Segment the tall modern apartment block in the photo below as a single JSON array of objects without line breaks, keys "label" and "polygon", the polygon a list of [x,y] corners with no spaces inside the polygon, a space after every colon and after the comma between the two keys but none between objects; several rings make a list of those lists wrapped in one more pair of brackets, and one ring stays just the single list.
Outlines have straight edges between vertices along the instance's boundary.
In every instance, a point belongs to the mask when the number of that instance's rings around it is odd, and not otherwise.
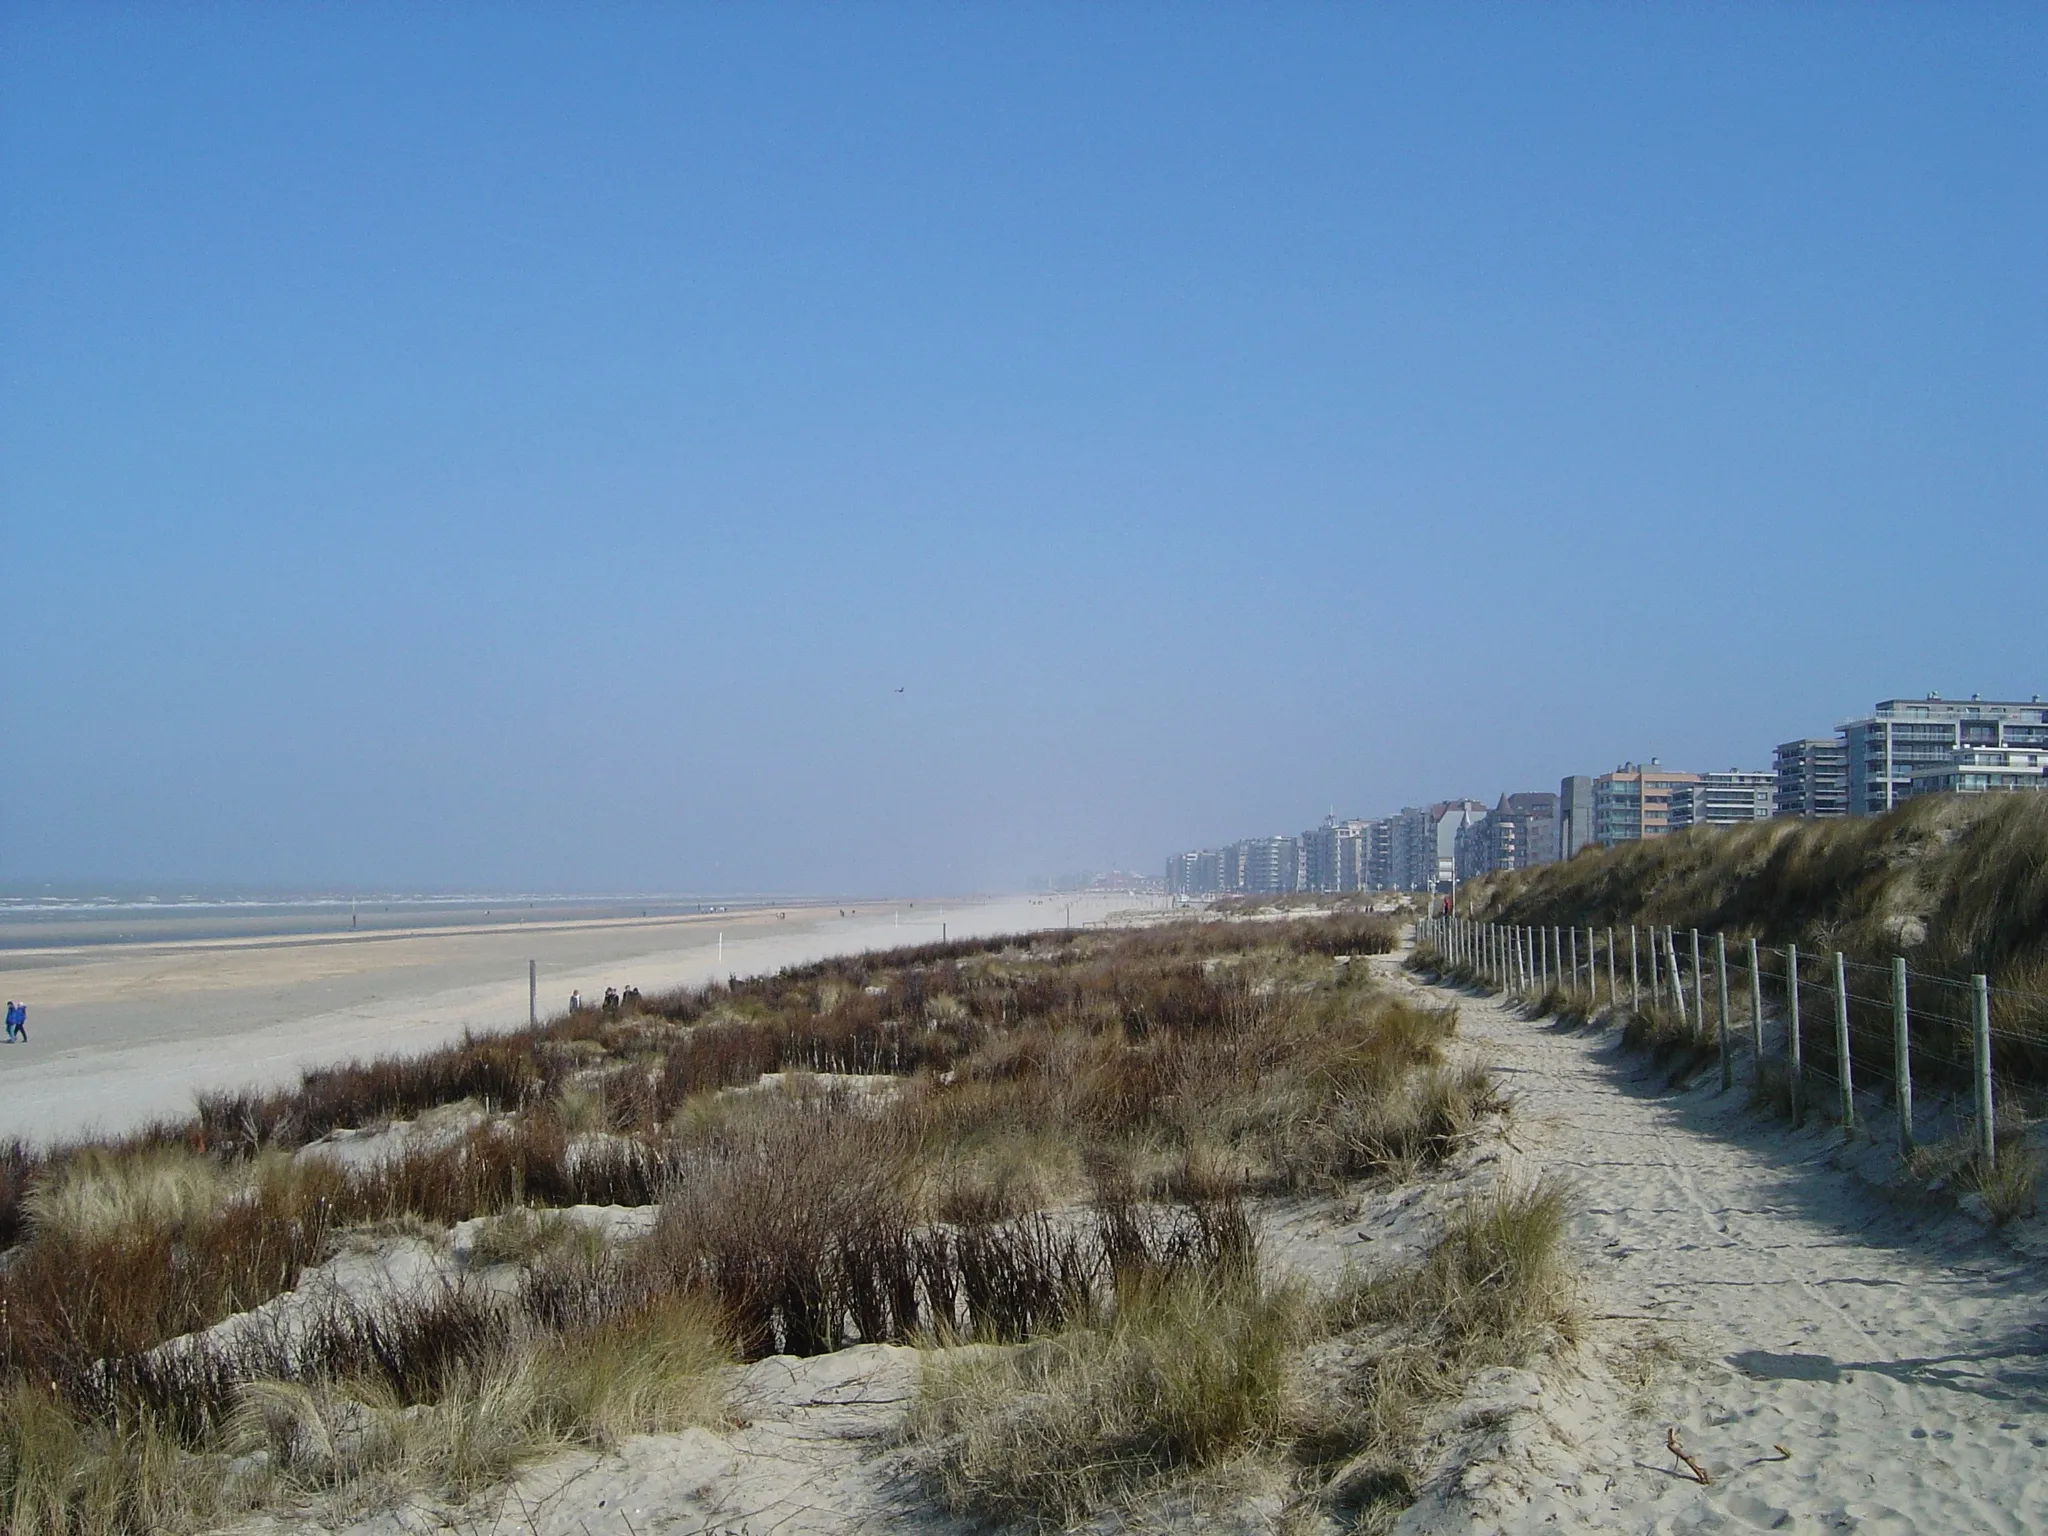
[{"label": "tall modern apartment block", "polygon": [[1560,846],[1558,794],[1547,792],[1504,794],[1494,808],[1478,821],[1463,829],[1458,836],[1457,858],[1459,879],[1469,879],[1487,873],[1531,868],[1558,860]]},{"label": "tall modern apartment block", "polygon": [[1671,790],[1669,824],[1672,830],[1699,825],[1723,825],[1768,820],[1773,814],[1778,781],[1776,773],[1733,770],[1703,773],[1691,785],[1676,785]]},{"label": "tall modern apartment block", "polygon": [[1356,819],[1339,819],[1334,816],[1326,819],[1322,826],[1302,833],[1299,841],[1302,852],[1302,889],[1319,892],[1350,892],[1370,889],[1374,823]]},{"label": "tall modern apartment block", "polygon": [[1559,858],[1569,859],[1585,848],[1596,844],[1593,825],[1593,777],[1589,775],[1574,775],[1561,779],[1559,797]]},{"label": "tall modern apartment block", "polygon": [[2037,698],[2027,701],[1946,700],[1931,694],[1923,700],[1882,700],[1870,715],[1847,723],[1838,729],[1847,760],[1847,796],[1850,815],[1878,815],[1915,794],[1916,773],[1926,793],[1945,780],[1940,770],[1956,762],[1959,753],[2048,751],[2048,708]]},{"label": "tall modern apartment block", "polygon": [[1849,814],[1848,749],[1840,738],[1809,738],[1780,744],[1775,750],[1775,814],[1806,819],[1840,818]]},{"label": "tall modern apartment block", "polygon": [[1243,840],[1220,849],[1190,851],[1174,855],[1167,861],[1166,884],[1170,896],[1208,896],[1242,894],[1291,894],[1300,888],[1300,841],[1291,837],[1269,837]]},{"label": "tall modern apartment block", "polygon": [[1913,795],[1940,793],[1978,794],[2007,791],[2048,789],[2048,750],[2014,750],[2007,748],[1964,747],[1954,752],[1946,762],[1922,765],[1915,770],[1911,791]]},{"label": "tall modern apartment block", "polygon": [[1700,775],[1663,770],[1654,758],[1649,766],[1628,764],[1593,779],[1592,814],[1594,841],[1603,846],[1666,835],[1672,828],[1672,802],[1674,793],[1700,783]]},{"label": "tall modern apartment block", "polygon": [[1293,837],[1274,836],[1247,840],[1234,846],[1239,850],[1239,879],[1236,889],[1247,894],[1291,894],[1298,889],[1299,865],[1299,842]]}]

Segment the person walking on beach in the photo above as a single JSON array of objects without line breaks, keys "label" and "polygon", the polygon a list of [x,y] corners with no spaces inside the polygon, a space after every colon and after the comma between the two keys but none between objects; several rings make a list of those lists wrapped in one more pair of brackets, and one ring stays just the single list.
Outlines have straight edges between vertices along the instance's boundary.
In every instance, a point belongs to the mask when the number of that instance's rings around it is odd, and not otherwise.
[{"label": "person walking on beach", "polygon": [[11,1044],[14,1040],[17,1020],[16,1015],[16,1005],[11,999],[6,1002],[5,1023],[6,1040]]},{"label": "person walking on beach", "polygon": [[26,1031],[26,1005],[9,1001],[6,1013],[6,1033],[8,1042],[13,1043],[17,1039],[26,1044],[28,1037]]}]

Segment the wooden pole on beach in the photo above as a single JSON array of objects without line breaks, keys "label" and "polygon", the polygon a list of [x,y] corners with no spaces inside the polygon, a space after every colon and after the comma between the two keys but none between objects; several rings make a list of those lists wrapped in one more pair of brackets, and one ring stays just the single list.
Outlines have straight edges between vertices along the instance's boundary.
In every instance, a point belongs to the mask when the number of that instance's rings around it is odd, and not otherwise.
[{"label": "wooden pole on beach", "polygon": [[1617,970],[1615,948],[1615,929],[1610,925],[1607,930],[1607,952],[1610,1008],[1618,1010],[1619,1003],[1618,999]]},{"label": "wooden pole on beach", "polygon": [[1638,931],[1636,925],[1630,924],[1631,973],[1631,1010],[1640,1013],[1641,1001],[1641,990],[1638,957]]},{"label": "wooden pole on beach", "polygon": [[1695,1006],[1695,1017],[1703,1029],[1706,1017],[1706,981],[1702,958],[1700,931],[1694,927],[1691,931],[1691,956],[1694,978]]},{"label": "wooden pole on beach", "polygon": [[1895,1057],[1895,1100],[1898,1123],[1898,1143],[1901,1158],[1910,1157],[1913,1150],[1913,1096],[1910,1049],[1907,966],[1903,956],[1895,956],[1892,967],[1893,1019]]},{"label": "wooden pole on beach", "polygon": [[1721,1058],[1721,1086],[1724,1092],[1732,1087],[1733,1075],[1731,1043],[1729,1037],[1729,998],[1727,964],[1727,951],[1725,935],[1716,934],[1716,953],[1718,992],[1718,1032]]},{"label": "wooden pole on beach", "polygon": [[529,1027],[537,1026],[537,962],[529,959]]},{"label": "wooden pole on beach", "polygon": [[1979,1147],[1984,1173],[1989,1174],[1995,1167],[1995,1117],[1988,989],[1988,978],[1981,973],[1972,976],[1973,997],[1974,1047],[1977,1088]]},{"label": "wooden pole on beach", "polygon": [[1800,1012],[1800,984],[1797,945],[1789,942],[1786,947],[1787,963],[1786,977],[1787,999],[1787,1044],[1793,1124],[1796,1128],[1803,1123],[1804,1096],[1803,1065]]},{"label": "wooden pole on beach", "polygon": [[1764,1070],[1764,1018],[1760,979],[1760,962],[1757,941],[1753,936],[1747,942],[1747,951],[1756,1077],[1757,1084],[1762,1085]]},{"label": "wooden pole on beach", "polygon": [[1678,955],[1675,944],[1675,930],[1667,925],[1665,932],[1665,945],[1674,1002],[1679,1014],[1681,1025],[1689,1029],[1694,1022],[1689,1016],[1685,988],[1679,965]]},{"label": "wooden pole on beach", "polygon": [[1844,1132],[1853,1132],[1855,1123],[1848,989],[1844,954],[1838,950],[1835,954],[1836,1031],[1841,1120]]}]

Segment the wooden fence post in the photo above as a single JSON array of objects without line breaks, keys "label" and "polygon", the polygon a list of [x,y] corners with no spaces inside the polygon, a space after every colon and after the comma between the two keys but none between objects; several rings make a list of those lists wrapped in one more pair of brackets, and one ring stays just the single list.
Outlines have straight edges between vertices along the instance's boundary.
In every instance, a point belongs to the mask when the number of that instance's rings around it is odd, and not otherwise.
[{"label": "wooden fence post", "polygon": [[1638,1013],[1641,1011],[1641,990],[1638,957],[1638,932],[1636,924],[1630,924],[1631,954],[1631,1010]]},{"label": "wooden fence post", "polygon": [[1979,1148],[1984,1173],[1989,1174],[1995,1167],[1995,1113],[1989,1012],[1988,979],[1983,973],[1972,976],[1976,1075],[1978,1088]]},{"label": "wooden fence post", "polygon": [[1849,1002],[1844,953],[1835,951],[1836,1039],[1842,1125],[1845,1133],[1854,1132],[1855,1114],[1853,1092]]},{"label": "wooden fence post", "polygon": [[1758,1085],[1762,1083],[1765,1048],[1764,1039],[1764,1017],[1761,993],[1760,962],[1757,942],[1752,936],[1747,943],[1747,951],[1754,1049]]},{"label": "wooden fence post", "polygon": [[1718,993],[1718,1017],[1717,1028],[1721,1058],[1721,1086],[1724,1092],[1732,1087],[1733,1077],[1731,1042],[1729,1036],[1729,998],[1725,934],[1716,934],[1716,954]]},{"label": "wooden fence post", "polygon": [[1798,957],[1796,943],[1787,943],[1787,1044],[1793,1124],[1796,1128],[1803,1123],[1804,1095]]},{"label": "wooden fence post", "polygon": [[1701,1028],[1704,1028],[1707,1010],[1706,979],[1702,959],[1700,932],[1694,927],[1691,931],[1691,958],[1694,978],[1695,1014]]},{"label": "wooden fence post", "polygon": [[1662,995],[1660,980],[1660,969],[1661,965],[1656,927],[1652,924],[1650,933],[1649,952],[1649,976],[1653,1010],[1661,1007]]},{"label": "wooden fence post", "polygon": [[1910,1046],[1907,966],[1903,956],[1894,957],[1892,969],[1893,997],[1893,1024],[1895,1059],[1895,1100],[1898,1122],[1899,1151],[1902,1158],[1909,1158],[1913,1150],[1913,1097]]},{"label": "wooden fence post", "polygon": [[1675,944],[1675,930],[1667,924],[1665,931],[1665,946],[1671,981],[1671,988],[1682,1027],[1690,1030],[1692,1021],[1688,1014],[1686,994]]},{"label": "wooden fence post", "polygon": [[1610,1008],[1617,1011],[1619,1007],[1615,945],[1615,929],[1610,925],[1607,930],[1607,950]]}]

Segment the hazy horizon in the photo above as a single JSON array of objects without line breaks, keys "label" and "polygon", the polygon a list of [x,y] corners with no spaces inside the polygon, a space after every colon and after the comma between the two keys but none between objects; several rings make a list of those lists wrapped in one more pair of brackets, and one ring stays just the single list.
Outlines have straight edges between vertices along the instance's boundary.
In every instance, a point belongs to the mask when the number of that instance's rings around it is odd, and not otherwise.
[{"label": "hazy horizon", "polygon": [[0,881],[610,892],[1011,892],[1066,871],[1159,868],[1168,852],[1448,798],[1544,788],[1627,759],[1744,768],[1889,696],[2048,693],[2037,607],[2048,480],[2048,13],[2026,8],[1438,7],[177,7],[17,4],[0,13],[0,645]]}]

